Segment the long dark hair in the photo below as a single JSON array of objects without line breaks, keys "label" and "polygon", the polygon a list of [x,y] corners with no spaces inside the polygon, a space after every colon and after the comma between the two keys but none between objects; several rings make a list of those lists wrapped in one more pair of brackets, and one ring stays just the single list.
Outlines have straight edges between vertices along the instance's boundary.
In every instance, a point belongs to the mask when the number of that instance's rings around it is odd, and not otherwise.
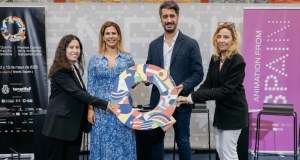
[{"label": "long dark hair", "polygon": [[83,75],[84,71],[84,66],[83,49],[82,44],[78,37],[74,35],[65,35],[60,41],[56,50],[55,55],[52,66],[51,66],[49,71],[48,78],[50,79],[53,75],[58,69],[64,69],[72,71],[72,69],[73,63],[68,60],[66,54],[66,50],[68,46],[71,42],[72,40],[76,40],[79,42],[80,48],[80,55],[77,62],[78,64],[79,69],[82,75]]}]

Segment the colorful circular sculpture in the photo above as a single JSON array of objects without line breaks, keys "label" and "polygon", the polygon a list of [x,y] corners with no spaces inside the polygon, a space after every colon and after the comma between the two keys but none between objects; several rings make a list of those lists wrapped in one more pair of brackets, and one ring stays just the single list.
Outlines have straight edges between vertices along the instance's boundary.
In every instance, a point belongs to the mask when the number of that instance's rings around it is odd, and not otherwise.
[{"label": "colorful circular sculpture", "polygon": [[[120,121],[129,127],[138,130],[147,130],[154,129],[160,127],[165,131],[170,127],[176,122],[172,115],[175,110],[176,106],[177,92],[176,86],[172,78],[168,75],[166,71],[157,66],[153,65],[145,64],[139,64],[127,69],[121,73],[114,83],[114,86],[111,95],[111,104],[115,107],[112,111],[118,118]],[[160,99],[158,105],[152,110],[148,112],[140,112],[135,109],[133,109],[129,101],[130,90],[134,83],[135,83],[147,80],[155,85],[159,89],[160,95]]]},{"label": "colorful circular sculpture", "polygon": [[[6,18],[2,21],[1,32],[1,33],[4,38],[4,39],[8,40],[12,42],[20,41],[24,41],[26,38],[25,34],[26,30],[26,27],[24,23],[19,17],[15,16],[10,16]],[[18,28],[18,33],[14,34],[11,34],[8,29],[7,25],[16,25],[19,29]]]}]

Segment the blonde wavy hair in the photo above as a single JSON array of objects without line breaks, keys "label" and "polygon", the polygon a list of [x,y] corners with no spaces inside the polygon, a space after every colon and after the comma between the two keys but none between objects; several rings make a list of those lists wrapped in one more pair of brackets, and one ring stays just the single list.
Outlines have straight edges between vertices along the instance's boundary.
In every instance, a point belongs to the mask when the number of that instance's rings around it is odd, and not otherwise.
[{"label": "blonde wavy hair", "polygon": [[118,36],[119,34],[120,39],[117,45],[117,50],[118,50],[123,53],[126,54],[127,54],[127,53],[124,48],[123,46],[122,37],[121,29],[120,29],[119,25],[114,22],[110,21],[108,21],[104,23],[101,28],[99,34],[99,47],[98,54],[103,54],[106,50],[106,44],[104,40],[103,41],[105,29],[108,27],[113,27],[117,30]]},{"label": "blonde wavy hair", "polygon": [[213,41],[214,50],[213,55],[214,61],[221,59],[221,52],[219,48],[218,47],[217,42],[217,38],[219,31],[225,28],[231,31],[231,33],[233,40],[231,45],[225,53],[223,56],[225,55],[225,59],[230,59],[233,55],[238,54],[239,54],[240,50],[239,45],[240,47],[240,35],[238,31],[237,31],[235,26],[233,22],[220,22],[213,36],[212,43]]}]

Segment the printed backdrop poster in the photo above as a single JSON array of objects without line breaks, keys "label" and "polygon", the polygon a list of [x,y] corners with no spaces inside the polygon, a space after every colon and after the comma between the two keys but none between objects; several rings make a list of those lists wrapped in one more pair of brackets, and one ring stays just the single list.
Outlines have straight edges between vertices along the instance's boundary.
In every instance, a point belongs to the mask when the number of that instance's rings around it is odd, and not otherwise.
[{"label": "printed backdrop poster", "polygon": [[[261,109],[263,103],[288,104],[294,104],[296,112],[300,113],[300,103],[299,99],[300,83],[300,75],[299,71],[300,65],[300,43],[299,39],[300,31],[300,23],[299,19],[300,13],[300,9],[244,9],[243,53],[246,63],[246,77],[244,82],[250,111]],[[271,116],[263,115],[261,119],[261,128],[260,151],[273,152],[289,152],[293,151],[293,117],[275,116]],[[254,151],[255,139],[255,131],[256,125],[257,111],[250,114],[250,149]]]},{"label": "printed backdrop poster", "polygon": [[18,111],[25,111],[30,108],[46,108],[48,101],[47,71],[46,58],[45,29],[45,7],[0,7],[0,32],[1,30],[0,39],[0,107]]}]

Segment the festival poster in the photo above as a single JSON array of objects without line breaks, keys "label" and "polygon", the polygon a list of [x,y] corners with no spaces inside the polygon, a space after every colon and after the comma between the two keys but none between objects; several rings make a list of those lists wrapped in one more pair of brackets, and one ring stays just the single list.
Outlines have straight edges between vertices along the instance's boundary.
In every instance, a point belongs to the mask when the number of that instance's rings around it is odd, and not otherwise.
[{"label": "festival poster", "polygon": [[39,108],[46,108],[48,103],[48,94],[47,73],[46,54],[45,31],[45,7],[0,7],[0,27],[1,31],[0,38],[0,107],[3,108],[14,111],[24,111]]},{"label": "festival poster", "polygon": [[[300,47],[299,43],[300,27],[300,23],[299,19],[300,13],[300,9],[256,9],[250,8],[244,10],[243,50],[243,55],[246,62],[246,75],[244,84],[246,89],[246,94],[250,112],[249,132],[249,147],[253,152],[255,144],[255,134],[257,115],[257,110],[262,109],[263,103],[288,104],[293,104],[297,113],[300,113],[300,103],[299,98],[300,84],[299,86],[300,78],[299,70],[300,66]],[[294,141],[293,132],[293,116],[275,116],[263,115],[261,119],[260,144],[259,150],[263,152],[293,152]]]}]

